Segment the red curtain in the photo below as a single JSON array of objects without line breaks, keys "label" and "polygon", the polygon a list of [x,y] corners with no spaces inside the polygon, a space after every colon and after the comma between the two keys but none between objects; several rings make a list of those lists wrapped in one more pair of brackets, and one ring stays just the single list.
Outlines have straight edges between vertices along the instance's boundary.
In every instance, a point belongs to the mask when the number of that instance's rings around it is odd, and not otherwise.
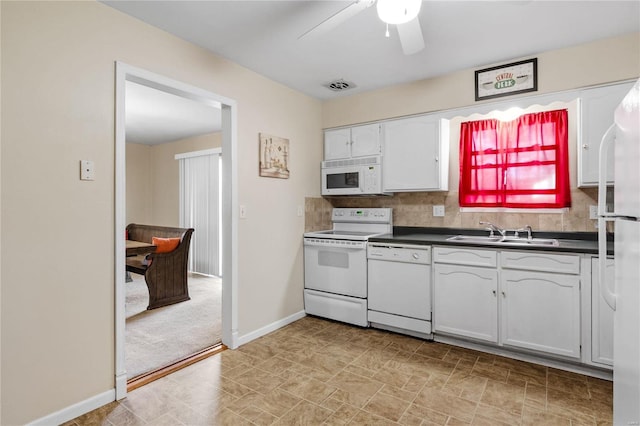
[{"label": "red curtain", "polygon": [[503,122],[494,119],[461,123],[460,140],[460,172],[459,201],[461,207],[559,208],[571,206],[570,193],[568,147],[568,115],[566,109],[546,112],[527,114],[509,122]]}]

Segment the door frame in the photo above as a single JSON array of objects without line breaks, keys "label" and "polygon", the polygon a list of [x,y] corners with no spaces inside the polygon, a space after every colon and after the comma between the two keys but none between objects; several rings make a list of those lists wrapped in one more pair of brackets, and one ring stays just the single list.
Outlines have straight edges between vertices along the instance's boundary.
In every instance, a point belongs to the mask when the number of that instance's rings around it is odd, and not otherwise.
[{"label": "door frame", "polygon": [[115,230],[114,238],[115,256],[114,274],[115,292],[115,388],[117,400],[125,398],[127,390],[127,376],[125,360],[125,259],[126,197],[125,91],[125,82],[130,81],[186,98],[220,107],[222,120],[222,246],[222,265],[225,272],[222,281],[222,343],[233,350],[238,346],[237,296],[238,258],[237,252],[238,218],[237,135],[237,105],[236,101],[182,82],[116,61],[115,102]]}]

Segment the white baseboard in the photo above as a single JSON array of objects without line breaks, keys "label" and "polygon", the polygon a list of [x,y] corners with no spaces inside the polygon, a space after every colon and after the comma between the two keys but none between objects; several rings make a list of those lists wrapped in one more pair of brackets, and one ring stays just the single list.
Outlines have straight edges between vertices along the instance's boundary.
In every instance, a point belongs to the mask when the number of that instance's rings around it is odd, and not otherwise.
[{"label": "white baseboard", "polygon": [[59,425],[107,404],[111,402],[115,401],[115,388],[107,391],[67,407],[41,418],[27,424],[27,426],[42,426]]},{"label": "white baseboard", "polygon": [[126,397],[127,393],[127,376],[126,372],[120,374],[116,374],[116,386],[115,390],[116,392],[115,396],[116,400],[120,400]]},{"label": "white baseboard", "polygon": [[229,340],[228,340],[224,338],[222,339],[222,343],[230,349],[236,349],[238,346],[238,331],[234,329],[231,333],[231,336]]},{"label": "white baseboard", "polygon": [[305,311],[303,310],[298,312],[280,320],[274,322],[266,326],[242,336],[237,339],[238,346],[248,343],[256,339],[272,332],[287,325],[300,319],[306,316]]},{"label": "white baseboard", "polygon": [[[53,424],[61,424],[80,416],[100,407],[116,400],[116,392],[115,388],[103,393],[87,399],[29,423],[27,426],[49,426]],[[304,310],[298,312],[245,335],[238,337],[235,332],[231,341],[239,346],[248,343],[300,319],[306,316]]]}]

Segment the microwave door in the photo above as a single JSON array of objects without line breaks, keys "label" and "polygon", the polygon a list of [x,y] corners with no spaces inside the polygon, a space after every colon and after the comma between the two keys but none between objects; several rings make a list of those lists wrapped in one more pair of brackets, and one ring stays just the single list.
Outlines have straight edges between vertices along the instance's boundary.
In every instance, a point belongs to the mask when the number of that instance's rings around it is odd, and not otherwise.
[{"label": "microwave door", "polygon": [[359,173],[355,172],[343,172],[341,173],[333,173],[327,174],[327,189],[359,189]]},{"label": "microwave door", "polygon": [[362,191],[362,179],[361,174],[358,170],[351,169],[324,170],[323,177],[324,193],[329,195],[356,194]]}]

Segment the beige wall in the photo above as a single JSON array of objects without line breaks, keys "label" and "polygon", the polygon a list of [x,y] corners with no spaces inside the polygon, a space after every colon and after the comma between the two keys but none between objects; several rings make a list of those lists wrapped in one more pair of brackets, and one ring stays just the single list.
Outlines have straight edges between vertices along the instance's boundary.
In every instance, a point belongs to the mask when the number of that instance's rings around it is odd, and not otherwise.
[{"label": "beige wall", "polygon": [[154,180],[152,178],[151,151],[154,147],[142,144],[126,143],[126,224],[133,223],[151,224],[152,198]]},{"label": "beige wall", "polygon": [[179,162],[175,159],[175,155],[190,152],[221,147],[222,143],[221,133],[216,133],[188,138],[178,141],[156,145],[149,145],[126,143],[126,150],[127,196],[126,223],[140,223],[164,226],[179,226]]},{"label": "beige wall", "polygon": [[[303,218],[296,215],[298,206],[311,206],[304,197],[319,198],[319,164],[322,148],[321,128],[473,104],[472,70],[338,100],[323,104],[97,2],[0,2],[2,62],[1,161],[1,318],[1,424],[24,424],[114,388],[114,61],[121,61],[234,99],[238,105],[238,201],[247,208],[247,218],[238,222],[238,335],[242,336],[302,310],[302,246]],[[638,34],[539,55],[541,93],[638,76]],[[259,178],[258,173],[258,132],[289,138],[291,145],[291,179]],[[96,180],[88,183],[79,180],[79,159],[95,160]],[[427,202],[417,201],[432,194],[397,196],[421,207]]]},{"label": "beige wall", "polygon": [[[493,103],[492,101],[474,102],[474,70],[498,64],[479,64],[477,68],[464,70],[442,76],[332,100],[323,103],[323,128],[328,128],[414,114],[458,108],[476,104]],[[538,91],[534,94],[543,94],[640,77],[640,32],[627,35],[563,49],[535,54],[512,60],[527,59],[533,57],[538,57]],[[525,93],[512,98],[526,97],[532,93]],[[503,101],[509,98],[499,98]]]},{"label": "beige wall", "polygon": [[[402,226],[434,226],[478,228],[480,220],[491,221],[504,227],[515,228],[529,224],[536,230],[563,231],[595,231],[595,221],[589,219],[589,205],[597,204],[597,191],[593,189],[577,189],[576,145],[575,126],[570,131],[570,168],[572,207],[563,213],[546,213],[542,214],[461,212],[458,205],[459,141],[459,125],[461,118],[451,119],[450,144],[449,191],[428,193],[402,193],[389,197],[367,198],[332,198],[327,200],[335,207],[394,207],[394,224]],[[413,114],[467,107],[474,104],[474,68],[448,75],[329,101],[323,103],[323,127],[327,128]],[[556,92],[640,77],[640,33],[628,35],[564,49],[527,56],[538,58],[539,89],[534,95]],[[445,204],[445,217],[432,217],[432,205]],[[308,227],[318,223],[317,215],[307,214]],[[308,204],[322,206],[317,200],[311,199]],[[575,102],[569,105],[570,112],[575,110]],[[528,93],[513,98],[523,98],[532,95]],[[497,101],[501,103],[510,98],[501,98]]]},{"label": "beige wall", "polygon": [[[295,214],[306,196],[319,196],[318,164],[321,158],[321,103],[96,2],[43,2],[1,2],[2,77],[1,238],[1,278],[2,416],[0,424],[23,424],[114,389],[114,101],[115,61],[119,61],[184,82],[235,100],[238,106],[238,192],[240,203],[247,205],[248,217],[239,222],[238,261],[238,332],[241,336],[302,310],[302,246],[303,218]],[[291,178],[286,180],[258,178],[258,132],[282,136],[291,140]],[[80,159],[95,160],[96,181],[79,181]]]},{"label": "beige wall", "polygon": [[167,226],[179,226],[179,162],[175,159],[175,155],[183,153],[221,147],[222,143],[222,136],[220,132],[215,134],[199,136],[175,142],[157,145],[152,148],[153,181],[152,212],[150,220],[152,224]]}]

